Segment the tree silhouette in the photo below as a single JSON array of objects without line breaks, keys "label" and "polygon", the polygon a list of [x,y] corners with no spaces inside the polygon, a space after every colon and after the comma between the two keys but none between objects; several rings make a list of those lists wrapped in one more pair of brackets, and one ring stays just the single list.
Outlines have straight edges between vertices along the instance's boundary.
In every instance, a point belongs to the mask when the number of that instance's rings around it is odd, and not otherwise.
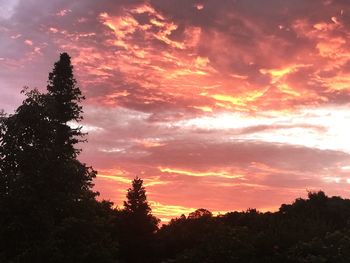
[{"label": "tree silhouette", "polygon": [[[100,206],[106,206],[95,200],[96,193],[92,191],[92,180],[96,174],[94,170],[79,161],[77,157],[80,151],[74,146],[82,140],[83,135],[80,128],[73,129],[70,125],[71,121],[79,122],[82,118],[82,109],[79,103],[83,98],[74,78],[69,54],[63,53],[49,76],[48,93],[43,94],[35,90],[30,91],[24,90],[26,98],[13,115],[7,116],[1,115],[0,146],[0,262],[62,262],[85,262],[93,252],[89,247],[96,245],[104,253],[110,257],[115,254],[114,248],[107,244],[109,251],[105,251],[101,243],[101,239],[113,245],[113,240],[106,231],[106,223],[112,212],[111,204],[107,210]],[[78,226],[75,230],[77,237],[74,247],[67,245],[72,243],[71,226]],[[101,259],[102,263],[109,260]],[[97,227],[97,219],[100,223]]]},{"label": "tree silhouette", "polygon": [[212,213],[208,210],[203,208],[200,208],[189,214],[188,218],[191,219],[195,219],[205,217],[212,217]]},{"label": "tree silhouette", "polygon": [[47,89],[47,107],[49,118],[51,122],[54,135],[52,139],[55,151],[52,159],[57,160],[57,162],[51,164],[54,166],[52,170],[54,173],[53,177],[60,179],[56,183],[56,189],[61,189],[65,196],[74,201],[80,200],[85,197],[94,195],[90,189],[93,185],[91,180],[95,177],[96,172],[84,164],[77,160],[77,156],[81,151],[74,146],[83,140],[83,135],[81,131],[81,127],[75,128],[71,128],[70,122],[79,122],[82,118],[82,109],[80,102],[84,99],[73,75],[73,68],[70,57],[67,53],[62,53],[58,62],[56,62],[52,71],[49,75],[49,79]]},{"label": "tree silhouette", "polygon": [[154,253],[152,250],[153,248],[154,234],[158,227],[159,220],[151,214],[151,209],[147,201],[146,192],[145,188],[143,186],[143,180],[136,177],[132,182],[132,187],[128,189],[126,197],[127,199],[124,203],[123,216],[121,224],[121,253],[127,262],[151,262]]},{"label": "tree silhouette", "polygon": [[49,75],[48,86],[47,84],[48,95],[53,98],[52,102],[54,107],[54,114],[52,117],[57,121],[61,123],[66,123],[72,120],[78,121],[82,119],[82,108],[79,103],[84,99],[75,79],[73,75],[73,67],[71,63],[71,57],[66,53],[62,53],[59,60],[55,63],[52,71]]},{"label": "tree silhouette", "polygon": [[52,214],[54,208],[52,200],[56,198],[51,191],[53,187],[52,179],[49,175],[49,169],[47,160],[51,155],[52,144],[50,140],[53,134],[51,128],[50,121],[47,117],[45,105],[45,96],[34,90],[26,93],[27,98],[23,102],[14,114],[4,119],[3,126],[3,131],[0,143],[1,199],[1,225],[8,227],[2,228],[0,249],[2,248],[6,258],[10,258],[14,255],[20,258],[23,257],[35,257],[27,254],[35,254],[33,247],[44,240],[49,239],[48,234],[52,230],[55,220]]},{"label": "tree silhouette", "polygon": [[129,213],[145,215],[147,215],[150,213],[151,209],[147,201],[146,192],[145,188],[143,186],[143,180],[137,177],[132,181],[132,187],[127,190],[127,196],[126,194],[127,199],[124,203],[124,210]]}]

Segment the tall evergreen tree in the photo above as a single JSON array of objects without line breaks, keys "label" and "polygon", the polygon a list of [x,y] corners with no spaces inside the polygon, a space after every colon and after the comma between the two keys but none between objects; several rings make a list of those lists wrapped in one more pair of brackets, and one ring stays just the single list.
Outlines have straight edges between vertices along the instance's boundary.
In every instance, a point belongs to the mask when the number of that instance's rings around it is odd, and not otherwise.
[{"label": "tall evergreen tree", "polygon": [[134,221],[139,225],[139,234],[143,234],[148,235],[152,234],[158,229],[158,225],[159,221],[156,217],[153,216],[151,212],[151,208],[148,203],[145,189],[143,186],[143,180],[137,177],[132,181],[132,187],[128,189],[126,197],[127,199],[124,203],[124,210],[127,215]]},{"label": "tall evergreen tree", "polygon": [[128,198],[124,203],[124,207],[120,230],[121,231],[120,235],[121,239],[120,243],[122,256],[126,262],[134,263],[143,262],[152,262],[154,254],[153,248],[154,235],[158,227],[159,219],[152,215],[150,206],[147,201],[146,191],[143,185],[143,180],[136,177],[132,182],[132,187],[128,189],[126,197]]},{"label": "tall evergreen tree", "polygon": [[56,120],[62,123],[66,123],[73,120],[78,121],[82,119],[82,108],[80,103],[84,98],[79,87],[78,86],[73,74],[73,67],[71,63],[71,57],[66,53],[62,53],[59,60],[54,65],[53,71],[49,75],[48,85],[47,86],[48,94],[53,97],[52,103],[53,103],[55,107],[55,111],[53,117]]},{"label": "tall evergreen tree", "polygon": [[74,146],[83,140],[83,135],[80,127],[76,128],[71,127],[72,122],[79,122],[82,118],[82,109],[80,102],[84,99],[73,75],[73,68],[70,56],[66,53],[62,53],[58,62],[56,62],[52,71],[49,75],[47,90],[47,107],[49,116],[55,136],[51,139],[54,145],[55,153],[54,157],[58,162],[52,165],[58,166],[52,170],[58,173],[54,176],[59,179],[58,185],[62,190],[67,197],[77,201],[87,194],[93,194],[90,190],[92,186],[92,180],[95,176],[95,172],[77,160],[77,155],[81,151]]},{"label": "tall evergreen tree", "polygon": [[143,180],[137,177],[132,182],[132,187],[128,189],[126,197],[127,197],[127,199],[124,203],[124,209],[129,213],[148,215],[150,213],[151,209],[147,201],[146,192],[145,188],[143,186]]},{"label": "tall evergreen tree", "polygon": [[[73,129],[70,122],[79,122],[82,118],[82,110],[80,103],[83,98],[74,78],[69,54],[63,53],[50,74],[46,94],[42,94],[37,91],[24,91],[26,98],[13,115],[1,117],[0,146],[0,262],[88,262],[87,258],[92,259],[92,254],[99,255],[90,248],[96,246],[103,255],[115,254],[112,239],[106,231],[106,223],[112,216],[113,212],[109,203],[100,203],[95,200],[96,193],[92,191],[92,181],[96,174],[94,170],[79,161],[77,157],[80,151],[74,146],[84,138],[80,128]],[[100,263],[109,261],[99,258]]]}]

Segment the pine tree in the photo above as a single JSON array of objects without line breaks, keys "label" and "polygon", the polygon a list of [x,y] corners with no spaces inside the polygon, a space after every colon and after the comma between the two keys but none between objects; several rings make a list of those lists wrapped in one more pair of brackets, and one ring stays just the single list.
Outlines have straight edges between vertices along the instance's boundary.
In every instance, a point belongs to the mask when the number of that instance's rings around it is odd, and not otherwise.
[{"label": "pine tree", "polygon": [[[49,75],[48,94],[42,94],[36,90],[32,91],[24,91],[26,98],[14,114],[3,120],[0,148],[1,159],[0,168],[1,174],[6,177],[5,188],[9,196],[18,190],[23,192],[25,188],[29,188],[33,191],[42,194],[48,200],[64,198],[68,201],[76,201],[87,195],[91,195],[92,180],[95,176],[95,172],[77,159],[80,150],[74,147],[77,143],[83,141],[83,135],[80,127],[74,129],[70,126],[72,121],[79,122],[82,118],[82,109],[80,105],[83,97],[73,75],[73,68],[68,53],[60,54],[60,60],[56,62],[53,70]],[[24,183],[23,187],[15,184]]]},{"label": "pine tree", "polygon": [[142,184],[143,184],[143,180],[137,177],[133,180],[132,184],[132,188],[129,188],[127,192],[127,201],[124,201],[124,210],[130,213],[147,215],[150,213],[151,209],[147,201],[146,192],[146,191]]},{"label": "pine tree", "polygon": [[[53,70],[49,75],[48,91],[45,95],[35,90],[31,91],[25,90],[26,99],[13,115],[7,116],[1,114],[0,125],[0,262],[86,262],[87,258],[99,258],[99,262],[109,262],[104,255],[115,255],[114,241],[105,229],[110,228],[106,225],[113,213],[111,204],[100,203],[95,200],[96,193],[92,191],[92,181],[96,174],[94,170],[79,161],[77,157],[81,151],[74,146],[84,138],[80,128],[71,128],[71,122],[79,122],[82,118],[82,110],[80,103],[83,98],[74,78],[69,54],[63,53],[55,64]],[[99,252],[93,251],[92,247],[97,248]]]},{"label": "pine tree", "polygon": [[137,177],[132,182],[132,187],[128,189],[126,197],[128,198],[124,203],[123,217],[121,223],[121,232],[120,234],[121,238],[120,242],[122,255],[126,261],[134,263],[139,262],[151,262],[153,254],[153,244],[155,232],[158,228],[159,219],[152,215],[150,206],[147,201],[146,191],[143,185],[143,180]]},{"label": "pine tree", "polygon": [[142,232],[147,235],[148,234],[152,234],[158,229],[157,226],[159,220],[151,214],[151,209],[148,203],[145,189],[143,186],[143,180],[137,177],[132,181],[132,187],[127,190],[127,196],[126,194],[127,199],[124,203],[124,209],[125,213],[129,215],[129,217],[133,219],[133,221],[138,222],[140,227],[140,233]]},{"label": "pine tree", "polygon": [[62,53],[59,60],[54,65],[53,71],[49,75],[48,85],[47,86],[48,94],[53,97],[53,101],[55,108],[55,113],[53,117],[56,120],[62,123],[66,123],[73,120],[78,121],[82,120],[82,108],[80,103],[84,98],[79,87],[77,86],[77,82],[73,75],[73,67],[71,63],[71,57],[66,53]]},{"label": "pine tree", "polygon": [[81,131],[81,127],[75,128],[70,127],[73,122],[77,123],[83,119],[82,114],[82,108],[80,104],[84,98],[73,75],[73,68],[70,56],[66,53],[60,54],[60,59],[55,63],[52,71],[49,75],[47,90],[47,107],[49,118],[51,122],[54,133],[53,141],[55,152],[53,157],[57,162],[53,171],[57,171],[56,178],[59,178],[58,185],[67,197],[76,200],[80,200],[84,196],[93,194],[90,190],[93,185],[92,180],[97,173],[77,160],[77,156],[81,151],[74,146],[78,143],[83,141],[84,134]]}]

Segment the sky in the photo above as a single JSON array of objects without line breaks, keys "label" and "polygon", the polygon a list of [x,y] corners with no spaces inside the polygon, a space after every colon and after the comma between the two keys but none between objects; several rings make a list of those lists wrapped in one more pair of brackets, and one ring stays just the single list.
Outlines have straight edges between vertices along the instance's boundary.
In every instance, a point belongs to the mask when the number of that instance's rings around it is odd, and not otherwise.
[{"label": "sky", "polygon": [[190,213],[198,208],[206,208],[215,214],[256,208],[262,211],[276,211],[282,203],[289,203],[298,197],[305,197],[308,191],[324,190],[328,194],[350,198],[350,4],[347,0],[296,0],[290,1],[262,0],[98,0],[0,0],[0,107],[10,114],[23,100],[20,90],[25,86],[45,91],[48,74],[61,52],[68,52],[72,58],[75,76],[85,96],[83,129],[88,135],[80,159],[98,171],[94,188],[101,193],[101,198],[108,199],[121,206],[131,181],[136,175],[143,179],[154,214],[166,222],[171,218]]}]

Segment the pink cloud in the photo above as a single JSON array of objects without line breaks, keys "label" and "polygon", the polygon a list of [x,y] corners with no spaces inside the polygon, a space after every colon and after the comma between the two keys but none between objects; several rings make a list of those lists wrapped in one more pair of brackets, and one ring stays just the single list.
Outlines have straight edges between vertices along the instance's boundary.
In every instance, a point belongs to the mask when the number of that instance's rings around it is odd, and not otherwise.
[{"label": "pink cloud", "polygon": [[217,212],[254,207],[261,209],[275,209],[278,204],[306,194],[306,189],[322,189],[334,194],[347,195],[350,146],[347,142],[349,116],[346,110],[350,102],[350,65],[349,40],[350,34],[348,4],[342,0],[324,1],[221,1],[156,0],[100,1],[87,0],[77,4],[66,0],[56,3],[40,0],[34,4],[30,1],[21,1],[15,6],[11,6],[11,16],[0,16],[0,104],[10,113],[21,101],[20,89],[25,85],[45,90],[47,75],[60,52],[67,51],[73,58],[76,77],[86,97],[84,128],[89,134],[89,143],[84,145],[82,159],[99,170],[101,175],[96,180],[96,188],[103,196],[120,204],[131,179],[137,175],[144,178],[156,213],[165,219],[198,207],[205,207]]}]

